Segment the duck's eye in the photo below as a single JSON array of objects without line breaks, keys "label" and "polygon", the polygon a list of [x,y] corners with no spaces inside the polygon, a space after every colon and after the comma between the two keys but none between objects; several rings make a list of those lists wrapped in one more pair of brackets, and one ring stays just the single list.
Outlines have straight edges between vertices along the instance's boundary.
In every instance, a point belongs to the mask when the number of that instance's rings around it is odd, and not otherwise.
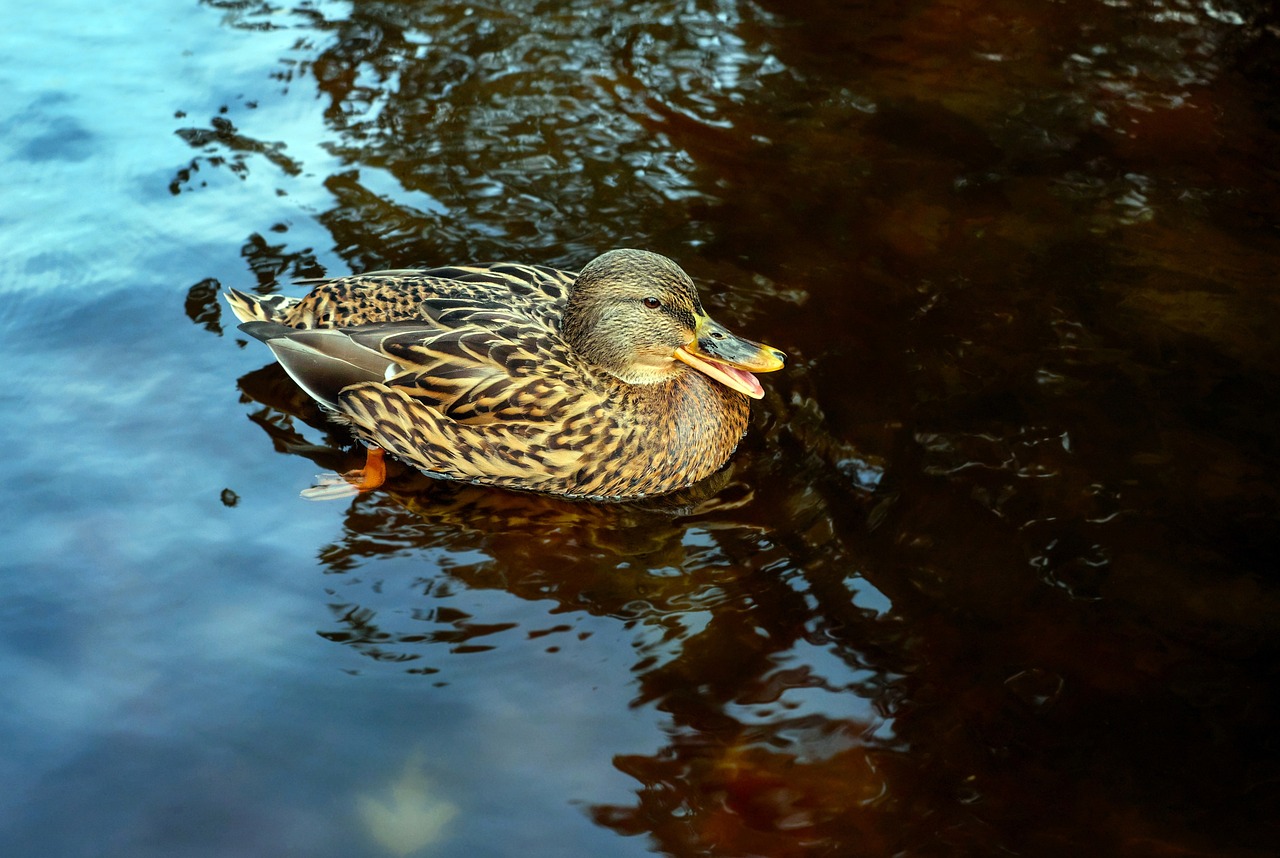
[{"label": "duck's eye", "polygon": [[642,302],[645,307],[651,309],[657,309],[661,307],[661,302],[658,298],[651,296],[643,298]]}]

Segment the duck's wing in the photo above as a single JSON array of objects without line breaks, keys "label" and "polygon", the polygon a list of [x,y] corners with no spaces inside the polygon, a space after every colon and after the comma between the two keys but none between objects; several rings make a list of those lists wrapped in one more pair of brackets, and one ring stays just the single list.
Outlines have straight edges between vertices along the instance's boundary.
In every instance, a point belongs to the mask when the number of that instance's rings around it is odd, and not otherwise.
[{"label": "duck's wing", "polygon": [[341,411],[339,393],[352,385],[373,383],[372,396],[378,387],[393,388],[434,409],[447,420],[470,425],[484,425],[498,422],[544,424],[560,419],[581,400],[590,372],[576,361],[551,320],[536,318],[495,300],[475,296],[426,299],[419,307],[420,320],[357,325],[352,327],[297,329],[271,322],[247,322],[239,328],[267,344],[288,374],[315,400]]},{"label": "duck's wing", "polygon": [[594,433],[599,433],[609,422],[588,371],[576,363],[555,329],[505,307],[479,306],[454,299],[439,299],[423,304],[424,319],[420,326],[389,331],[378,325],[344,332],[360,347],[374,349],[398,371],[383,380],[358,382],[340,391],[337,410],[361,437],[423,470],[444,477],[536,490],[559,491],[574,483]]},{"label": "duck's wing", "polygon": [[573,356],[552,321],[532,316],[495,301],[485,302],[472,297],[441,297],[424,301],[421,308],[425,323],[416,329],[390,332],[378,340],[378,349],[403,369],[384,382],[430,405],[446,418],[462,424],[479,425],[497,423],[545,423],[558,420],[579,401],[587,384],[587,371]]},{"label": "duck's wing", "polygon": [[343,389],[357,384],[371,382],[380,383],[403,370],[390,356],[381,351],[379,344],[383,339],[400,335],[412,336],[422,328],[418,323],[385,323],[345,329],[296,329],[272,321],[250,321],[238,326],[241,331],[262,341],[270,348],[280,365],[309,396],[332,409],[338,409],[338,396]]}]

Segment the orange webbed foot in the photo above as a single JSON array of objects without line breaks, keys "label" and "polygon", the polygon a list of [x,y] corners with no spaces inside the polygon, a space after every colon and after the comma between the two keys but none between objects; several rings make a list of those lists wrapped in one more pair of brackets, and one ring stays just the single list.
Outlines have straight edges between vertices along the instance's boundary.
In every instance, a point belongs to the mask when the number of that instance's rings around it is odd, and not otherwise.
[{"label": "orange webbed foot", "polygon": [[333,500],[349,497],[378,488],[385,482],[386,470],[384,451],[376,446],[367,449],[365,466],[342,474],[328,473],[316,475],[316,485],[301,492],[302,498],[310,500]]}]

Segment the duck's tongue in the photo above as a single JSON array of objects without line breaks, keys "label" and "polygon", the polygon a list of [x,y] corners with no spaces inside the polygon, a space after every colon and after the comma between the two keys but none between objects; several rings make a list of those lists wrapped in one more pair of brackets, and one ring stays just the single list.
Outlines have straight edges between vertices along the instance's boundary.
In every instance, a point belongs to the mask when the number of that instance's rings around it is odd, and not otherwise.
[{"label": "duck's tongue", "polygon": [[764,391],[756,376],[749,372],[717,361],[705,359],[690,353],[686,348],[679,348],[674,352],[677,358],[712,378],[733,389],[755,399],[763,398]]},{"label": "duck's tongue", "polygon": [[716,368],[735,380],[738,384],[729,384],[728,386],[735,388],[753,398],[762,398],[764,394],[763,388],[756,376],[750,372],[722,364],[716,364]]}]

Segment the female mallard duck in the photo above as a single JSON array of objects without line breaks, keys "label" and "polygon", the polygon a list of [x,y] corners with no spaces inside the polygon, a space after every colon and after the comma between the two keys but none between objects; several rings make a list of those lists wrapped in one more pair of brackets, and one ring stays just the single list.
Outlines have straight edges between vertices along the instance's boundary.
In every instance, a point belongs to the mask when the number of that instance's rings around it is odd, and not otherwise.
[{"label": "female mallard duck", "polygon": [[[593,260],[578,275],[540,266],[506,264],[386,271],[322,280],[307,297],[257,296],[231,290],[227,296],[244,332],[267,343],[289,376],[373,448],[359,490],[381,483],[380,447],[430,475],[509,488],[596,499],[623,499],[673,492],[712,474],[727,461],[747,427],[750,398],[762,398],[763,390],[753,373],[780,370],[786,357],[780,351],[736,336],[706,316],[691,278],[669,258],[640,250],[612,250]],[[338,496],[332,485],[312,491],[312,497]]]}]

